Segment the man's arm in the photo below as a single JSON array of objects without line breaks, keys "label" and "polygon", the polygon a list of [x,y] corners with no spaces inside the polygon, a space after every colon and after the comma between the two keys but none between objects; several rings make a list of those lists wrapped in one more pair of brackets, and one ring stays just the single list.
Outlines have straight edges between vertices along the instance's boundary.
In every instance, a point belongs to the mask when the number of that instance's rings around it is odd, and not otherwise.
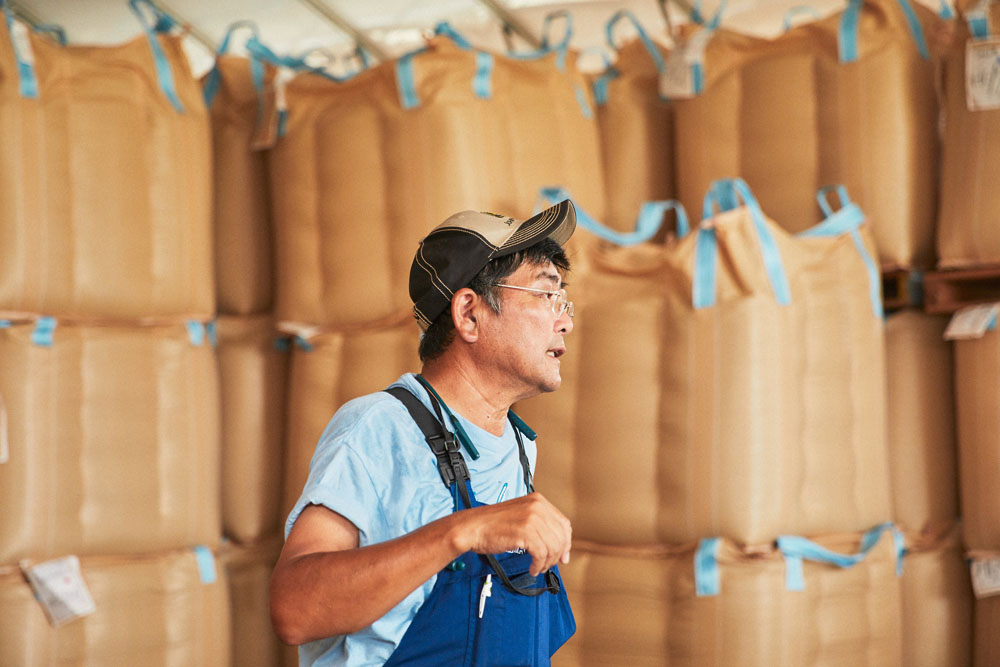
[{"label": "man's arm", "polygon": [[532,555],[531,574],[543,572],[558,562],[568,563],[571,540],[571,522],[539,493],[534,494],[497,504],[456,512],[428,524],[411,533],[389,541],[360,548],[358,529],[346,518],[322,506],[308,505],[295,522],[272,574],[270,596],[272,622],[279,637],[288,644],[296,644],[353,632],[370,625],[464,552],[497,553],[522,547]]}]

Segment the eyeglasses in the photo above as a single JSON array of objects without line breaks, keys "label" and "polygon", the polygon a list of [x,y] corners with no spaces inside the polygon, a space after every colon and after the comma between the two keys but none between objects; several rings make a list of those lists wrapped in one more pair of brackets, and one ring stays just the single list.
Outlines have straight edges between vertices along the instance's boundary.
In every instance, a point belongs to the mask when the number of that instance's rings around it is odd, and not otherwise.
[{"label": "eyeglasses", "polygon": [[565,311],[571,319],[574,314],[574,309],[573,302],[568,300],[564,289],[554,290],[547,290],[503,284],[497,284],[494,286],[505,288],[538,293],[546,295],[550,303],[553,313],[558,319]]}]

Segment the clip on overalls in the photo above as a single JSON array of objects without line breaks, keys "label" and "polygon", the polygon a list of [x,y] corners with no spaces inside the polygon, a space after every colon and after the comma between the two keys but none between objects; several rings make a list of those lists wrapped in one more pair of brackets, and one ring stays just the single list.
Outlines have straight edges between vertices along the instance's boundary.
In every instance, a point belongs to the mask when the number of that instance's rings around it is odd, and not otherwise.
[{"label": "clip on overalls", "polygon": [[[386,665],[548,665],[552,654],[576,631],[575,621],[556,566],[534,578],[528,573],[532,555],[522,551],[499,554],[478,554],[469,551],[439,572],[432,591],[422,605]],[[445,426],[439,403],[432,392],[428,392],[438,419],[406,388],[392,387],[385,390],[402,402],[423,433],[437,460],[440,475],[454,498],[455,511],[485,505],[476,500],[458,440]],[[521,462],[528,491],[533,490],[520,432],[511,418],[518,444]],[[501,585],[493,586],[493,578]]]}]

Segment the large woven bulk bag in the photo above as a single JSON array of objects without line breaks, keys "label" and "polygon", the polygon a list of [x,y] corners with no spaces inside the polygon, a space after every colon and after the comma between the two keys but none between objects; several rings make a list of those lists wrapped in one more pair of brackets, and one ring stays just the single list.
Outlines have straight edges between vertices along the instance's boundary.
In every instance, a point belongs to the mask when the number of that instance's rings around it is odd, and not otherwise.
[{"label": "large woven bulk bag", "polygon": [[674,195],[673,113],[671,104],[658,93],[659,75],[666,57],[665,50],[652,41],[631,13],[621,10],[609,21],[607,28],[610,34],[616,24],[624,18],[629,18],[639,31],[639,37],[618,49],[616,62],[594,81],[594,92],[601,143],[607,201],[605,218],[608,226],[619,231],[632,230],[636,213],[644,201],[671,199]]},{"label": "large woven bulk bag", "polygon": [[981,44],[1000,31],[1000,5],[992,2],[976,13],[975,6],[980,3],[967,2],[963,20],[957,20],[953,41],[944,58],[943,84],[945,112],[945,125],[942,148],[941,197],[937,244],[940,268],[954,268],[1000,263],[1000,235],[997,231],[997,222],[1000,218],[1000,192],[996,187],[996,176],[1000,169],[1000,153],[988,148],[1000,145],[1000,108],[970,110],[968,106],[966,60],[967,50]]},{"label": "large woven bulk bag", "polygon": [[972,642],[972,595],[968,568],[962,552],[957,524],[939,524],[920,533],[905,533],[906,548],[902,581],[902,593],[903,665],[910,667],[967,666],[971,664]]},{"label": "large woven bulk bag", "polygon": [[270,212],[264,146],[278,137],[265,137],[270,125],[269,112],[273,112],[274,68],[253,56],[248,59],[225,54],[235,27],[228,32],[213,67],[203,80],[203,89],[211,120],[213,159],[213,208],[216,290],[218,309],[221,313],[247,315],[271,310],[273,301],[273,234]]},{"label": "large woven bulk bag", "polygon": [[1000,335],[994,328],[981,338],[955,341],[955,390],[959,475],[963,539],[967,549],[1000,551],[1000,494],[996,493],[1000,485]]},{"label": "large woven bulk bag", "polygon": [[[16,125],[18,116],[26,122],[24,104],[15,100],[17,75],[1,77],[4,110],[14,108],[14,128],[6,127],[0,161],[13,161],[0,169],[4,175],[0,198],[7,213],[0,215],[0,311],[75,316],[134,318],[157,316],[209,317],[215,312],[211,225],[211,169],[209,124],[199,85],[189,71],[179,36],[160,34],[149,28],[146,35],[115,47],[62,46],[29,34],[39,109],[31,111],[34,127],[23,133]],[[158,14],[157,27],[167,29],[171,20]]]},{"label": "large woven bulk bag", "polygon": [[44,319],[0,328],[0,397],[5,408],[9,458],[0,467],[0,564],[73,553],[81,555],[148,552],[201,544],[216,545],[221,535],[219,487],[219,394],[215,353],[204,339],[206,331],[199,323],[141,327],[107,326],[75,326]]},{"label": "large woven bulk bag", "polygon": [[218,322],[220,383],[222,415],[222,515],[224,535],[247,544],[281,533],[281,499],[284,421],[288,359],[287,340],[278,337],[268,316],[250,318],[220,317]]},{"label": "large woven bulk bag", "polygon": [[[676,547],[611,547],[575,540],[572,562],[561,569],[579,629],[554,658],[553,665],[648,665],[744,667],[823,665],[900,665],[900,586],[896,571],[898,555],[891,535],[878,529],[866,534],[826,535],[815,539],[789,538],[785,548],[795,565],[771,544],[747,551],[726,539]],[[824,548],[826,561],[797,560],[794,556],[804,546]]]},{"label": "large woven bulk bag", "polygon": [[405,372],[417,372],[420,368],[417,352],[419,332],[407,313],[398,315],[392,326],[322,333],[298,339],[292,353],[288,389],[283,516],[287,516],[300,495],[308,476],[309,464],[320,437],[336,410],[348,400],[386,388]]},{"label": "large woven bulk bag", "polygon": [[523,218],[528,217],[540,186],[571,183],[597,211],[604,207],[597,129],[581,75],[574,71],[571,53],[560,51],[530,59],[514,59],[466,48],[461,38],[449,32],[430,41],[425,49],[361,73],[346,82],[335,82],[315,74],[302,74],[290,81],[285,94],[288,106],[287,132],[271,152],[269,159],[276,229],[278,281],[276,316],[281,321],[339,327],[390,318],[411,305],[404,288],[418,240],[450,214],[466,209],[499,211]]},{"label": "large woven bulk bag", "polygon": [[536,484],[572,518],[576,536],[610,544],[681,543],[709,535],[722,535],[743,543],[767,542],[784,531],[810,535],[825,530],[856,530],[890,516],[885,423],[882,335],[877,270],[858,250],[866,244],[857,227],[863,217],[854,205],[834,214],[809,237],[792,238],[765,217],[746,189],[748,205],[716,215],[695,234],[663,245],[592,246],[583,273],[571,276],[577,314],[566,360],[581,359],[566,368],[566,387],[518,406],[519,413],[543,435]]},{"label": "large woven bulk bag", "polygon": [[230,629],[226,574],[208,549],[200,548],[196,551],[188,550],[153,553],[145,556],[94,556],[79,559],[82,578],[95,602],[96,612],[53,629],[20,571],[15,567],[0,568],[0,664],[30,667],[53,665],[81,667],[88,665],[132,665],[172,667],[179,665],[228,665],[230,658]]},{"label": "large woven bulk bag", "polygon": [[231,620],[231,664],[235,666],[252,665],[256,667],[278,667],[281,663],[282,646],[273,629],[270,618],[269,595],[270,576],[281,549],[281,541],[273,539],[244,547],[225,543],[219,553],[219,563],[226,571],[228,583]]},{"label": "large woven bulk bag", "polygon": [[914,310],[905,310],[888,316],[885,327],[886,343],[888,415],[888,439],[893,482],[893,519],[907,530],[920,531],[927,525],[953,521],[959,516],[957,465],[955,434],[954,374],[952,347],[943,337],[948,318],[927,315]]},{"label": "large woven bulk bag", "polygon": [[1000,623],[1000,597],[994,596],[975,600],[974,625],[973,664],[977,667],[988,667],[1000,663],[1000,636],[996,631],[997,624]]},{"label": "large woven bulk bag", "polygon": [[752,185],[766,211],[792,232],[806,229],[813,219],[811,192],[828,183],[845,183],[870,219],[883,266],[932,266],[936,199],[937,116],[932,64],[927,57],[924,29],[933,30],[939,21],[930,10],[903,0],[852,0],[843,13],[793,29],[773,40],[758,39],[723,30],[714,33],[704,50],[704,93],[675,103],[678,194],[687,207],[695,204],[713,179],[740,175]]}]

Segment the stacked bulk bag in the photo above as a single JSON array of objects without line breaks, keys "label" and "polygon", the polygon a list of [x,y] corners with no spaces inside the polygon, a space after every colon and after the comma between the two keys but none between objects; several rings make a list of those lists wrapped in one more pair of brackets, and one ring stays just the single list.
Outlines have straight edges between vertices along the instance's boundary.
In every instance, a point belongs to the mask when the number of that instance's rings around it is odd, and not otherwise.
[{"label": "stacked bulk bag", "polygon": [[[218,311],[229,314],[248,315],[270,311],[273,301],[273,239],[264,148],[274,144],[278,132],[274,93],[275,68],[252,55],[248,59],[226,55],[235,30],[244,24],[235,24],[227,33],[217,54],[214,66],[202,81],[205,100],[210,112],[213,150],[214,240]],[[256,33],[255,26],[247,24]]]},{"label": "stacked bulk bag", "polygon": [[886,318],[887,395],[888,399],[888,436],[893,482],[893,519],[908,531],[919,532],[930,526],[954,523],[959,517],[953,364],[952,345],[943,338],[948,318],[923,314],[914,310],[903,310]]},{"label": "stacked bulk bag", "polygon": [[300,494],[308,476],[309,464],[319,439],[332,416],[343,403],[359,396],[384,389],[404,373],[418,369],[418,333],[408,313],[380,328],[366,327],[357,329],[296,336],[290,364],[285,447],[285,470],[283,516],[287,516]]},{"label": "stacked bulk bag", "polygon": [[224,534],[240,543],[254,543],[280,534],[283,519],[281,502],[284,419],[287,372],[289,356],[287,339],[278,337],[269,316],[245,317],[223,316],[218,319],[218,358],[220,377],[222,424],[222,522]]},{"label": "stacked bulk bag", "polygon": [[[209,126],[199,84],[189,72],[179,36],[161,33],[173,24],[167,17],[158,14],[155,28],[146,28],[147,35],[115,47],[62,46],[31,33],[19,41],[16,59],[7,29],[0,33],[0,114],[4,139],[0,157],[0,313],[42,313],[79,317],[141,318],[154,316],[209,317],[215,312],[210,224],[211,195]],[[148,3],[138,0],[132,5],[138,14]]]},{"label": "stacked bulk bag", "polygon": [[123,554],[158,551],[199,544],[215,546],[220,538],[218,380],[215,354],[208,341],[211,332],[199,323],[142,327],[110,326],[64,326],[46,317],[34,322],[12,323],[0,327],[0,399],[6,410],[7,461],[0,464],[0,564],[14,563],[23,558],[43,559],[62,555]]},{"label": "stacked bulk bag", "polygon": [[994,326],[979,339],[955,340],[955,391],[959,472],[963,537],[966,548],[973,550],[1000,551],[1000,496],[995,492],[1000,485],[1000,369],[1000,336]]},{"label": "stacked bulk bag", "polygon": [[276,315],[279,321],[333,327],[391,320],[410,306],[404,287],[417,241],[449,214],[466,209],[501,211],[526,218],[540,186],[571,182],[588,206],[603,212],[604,198],[599,166],[599,144],[592,106],[571,54],[563,48],[523,59],[476,51],[446,27],[424,48],[340,82],[308,72],[295,77],[286,85],[287,131],[271,152],[269,161],[277,239],[277,271]]},{"label": "stacked bulk bag", "polygon": [[632,14],[623,10],[616,13],[607,24],[609,44],[614,49],[612,37],[615,26],[625,19],[630,20],[638,32],[639,37],[617,49],[617,58],[613,65],[595,79],[593,85],[601,143],[607,202],[606,222],[610,228],[620,231],[630,231],[635,213],[644,201],[671,199],[674,195],[673,115],[671,103],[658,92],[659,79],[667,55],[664,49],[652,41]]},{"label": "stacked bulk bag", "polygon": [[231,664],[235,666],[250,665],[257,667],[278,667],[281,663],[282,646],[275,633],[270,622],[269,591],[270,575],[281,550],[281,540],[263,540],[252,546],[241,546],[225,543],[219,553],[219,565],[225,569],[229,588],[229,604],[231,612]]},{"label": "stacked bulk bag", "polygon": [[[938,19],[927,9],[904,0],[851,0],[846,10],[834,16],[794,28],[774,40],[757,39],[708,26],[696,30],[684,47],[674,50],[681,62],[693,61],[698,68],[686,92],[667,77],[664,93],[691,97],[675,101],[677,179],[679,198],[691,207],[714,179],[739,175],[753,186],[763,205],[787,230],[802,231],[813,220],[811,194],[820,184],[845,183],[869,217],[882,265],[903,267],[932,265],[936,200],[937,120],[934,80],[923,32],[936,29]],[[668,74],[676,69],[668,62]]]},{"label": "stacked bulk bag", "polygon": [[901,556],[897,535],[883,525],[865,533],[831,534],[811,540],[781,537],[776,544],[748,550],[724,538],[675,547],[607,547],[575,539],[573,560],[562,571],[578,626],[577,633],[554,658],[553,665],[576,666],[612,664],[694,666],[762,665],[796,667],[803,665],[900,665],[900,618],[889,611],[898,608],[901,593],[897,570]]},{"label": "stacked bulk bag", "polygon": [[41,606],[21,572],[16,567],[0,567],[0,665],[227,665],[230,659],[229,620],[226,574],[215,562],[212,552],[202,547],[195,550],[177,550],[140,556],[96,556],[79,559],[82,579],[93,598],[95,612],[58,628],[51,627]]},{"label": "stacked bulk bag", "polygon": [[707,216],[698,232],[662,245],[587,244],[582,271],[570,275],[578,313],[559,392],[519,404],[520,415],[544,437],[536,485],[573,520],[575,536],[608,544],[681,543],[719,534],[740,543],[766,542],[783,533],[810,535],[832,531],[855,531],[882,522],[891,515],[885,434],[884,361],[878,273],[871,256],[870,238],[858,207],[850,203],[804,237],[790,236],[764,215],[744,183],[728,183],[709,194],[711,203],[739,193],[747,205]]},{"label": "stacked bulk bag", "polygon": [[945,116],[942,159],[940,214],[937,239],[940,268],[957,268],[1000,263],[1000,235],[996,230],[1000,215],[1000,193],[995,186],[997,173],[1000,169],[1000,154],[991,148],[1000,144],[1000,107],[971,108],[967,91],[968,53],[991,53],[990,39],[1000,32],[1000,5],[994,2],[970,1],[964,2],[963,20],[957,20],[955,34],[945,57],[943,81]]},{"label": "stacked bulk bag", "polygon": [[969,575],[956,524],[952,523],[905,534],[904,570],[901,583],[903,652],[903,665],[918,667],[955,666],[970,665],[972,649],[972,594]]}]

